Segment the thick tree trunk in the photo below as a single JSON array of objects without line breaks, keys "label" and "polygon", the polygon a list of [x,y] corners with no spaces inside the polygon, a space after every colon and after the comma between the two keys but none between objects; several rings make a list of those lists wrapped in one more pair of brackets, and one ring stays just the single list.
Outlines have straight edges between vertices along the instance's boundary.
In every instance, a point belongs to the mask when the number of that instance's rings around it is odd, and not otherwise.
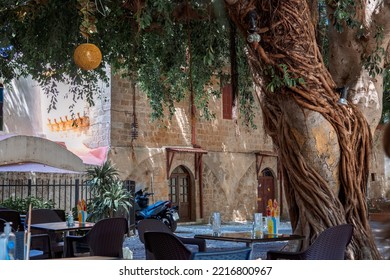
[{"label": "thick tree trunk", "polygon": [[[374,54],[382,55],[382,51],[388,50],[390,38],[390,22],[388,19],[390,15],[390,3],[377,5],[383,1],[371,1],[364,5],[366,11],[357,14],[357,20],[363,23],[364,29],[354,28],[344,28],[343,32],[339,32],[330,25],[329,32],[329,66],[330,72],[336,83],[340,87],[345,85],[349,87],[349,100],[357,105],[366,118],[373,134],[381,118],[382,108],[383,82],[383,76],[379,73],[374,76],[370,76],[367,70],[362,65],[367,64],[365,57]],[[375,62],[379,69],[383,69],[388,62],[385,56]],[[330,6],[328,12],[331,16],[334,11]]]},{"label": "thick tree trunk", "polygon": [[[249,27],[247,18],[249,11],[255,11],[257,15],[257,26],[262,38],[259,44],[251,43],[249,50],[250,61],[255,77],[255,81],[261,91],[259,95],[264,117],[264,125],[278,149],[280,160],[283,166],[284,186],[289,206],[289,212],[294,232],[306,236],[303,246],[304,249],[313,241],[322,230],[331,226],[344,223],[352,223],[355,229],[353,238],[347,256],[352,259],[379,259],[380,255],[375,245],[368,221],[365,197],[371,141],[371,136],[367,122],[357,107],[352,104],[344,106],[337,103],[339,96],[335,91],[336,85],[325,67],[317,45],[309,7],[306,1],[295,0],[287,1],[252,0],[242,1],[227,1],[230,16],[246,37]],[[306,82],[281,86],[273,92],[266,87],[278,76],[283,80],[287,79],[286,73],[286,68],[291,79],[303,78]]]}]

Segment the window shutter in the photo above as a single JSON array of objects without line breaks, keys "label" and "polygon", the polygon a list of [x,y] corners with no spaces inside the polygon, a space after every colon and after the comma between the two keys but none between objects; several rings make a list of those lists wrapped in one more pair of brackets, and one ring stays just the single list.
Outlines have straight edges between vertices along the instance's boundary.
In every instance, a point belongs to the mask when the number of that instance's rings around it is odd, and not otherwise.
[{"label": "window shutter", "polygon": [[222,107],[223,119],[232,119],[233,100],[232,91],[232,85],[230,84],[226,84],[222,89]]}]

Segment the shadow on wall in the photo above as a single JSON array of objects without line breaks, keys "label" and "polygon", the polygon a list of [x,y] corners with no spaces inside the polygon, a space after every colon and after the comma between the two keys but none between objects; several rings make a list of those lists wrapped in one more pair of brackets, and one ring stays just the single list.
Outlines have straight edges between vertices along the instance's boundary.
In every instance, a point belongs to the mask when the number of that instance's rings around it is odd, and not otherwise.
[{"label": "shadow on wall", "polygon": [[38,135],[42,133],[42,117],[41,96],[40,89],[36,83],[30,78],[19,80],[14,80],[11,85],[7,85],[6,88],[4,98],[4,111],[5,131],[11,133],[15,133],[29,135]]}]

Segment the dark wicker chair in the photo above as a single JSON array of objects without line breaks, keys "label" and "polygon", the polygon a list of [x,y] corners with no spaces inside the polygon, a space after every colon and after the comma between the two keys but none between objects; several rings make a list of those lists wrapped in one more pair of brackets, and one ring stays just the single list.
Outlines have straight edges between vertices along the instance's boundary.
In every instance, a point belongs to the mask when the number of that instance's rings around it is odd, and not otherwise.
[{"label": "dark wicker chair", "polygon": [[[154,219],[147,219],[139,221],[139,222],[137,226],[138,233],[140,241],[144,244],[145,244],[144,236],[144,232],[149,231],[160,232],[164,232],[168,233],[173,234],[172,232],[165,224],[158,220]],[[180,237],[176,235],[176,236],[180,241],[186,245],[194,245],[197,249],[200,252],[204,252],[206,249],[206,244],[205,240],[196,238],[190,238]],[[145,259],[150,260],[154,259],[153,255],[150,251],[146,250],[146,246],[145,249]]]},{"label": "dark wicker chair", "polygon": [[77,242],[87,244],[90,250],[90,256],[102,256],[122,258],[123,256],[122,247],[125,236],[128,231],[128,226],[127,219],[122,217],[118,217],[112,218],[103,219],[99,221],[83,236],[66,236],[66,252],[65,257],[76,257],[75,252],[76,253],[74,249]]},{"label": "dark wicker chair", "polygon": [[[59,215],[52,209],[33,209],[31,212],[31,224],[47,223],[56,222],[63,222]],[[57,233],[47,232],[43,230],[31,229],[31,233],[35,235],[36,234],[49,234],[51,242],[51,249],[53,256],[58,258],[63,256],[64,245],[63,238],[63,233]],[[32,246],[39,249],[41,245],[43,249],[46,244],[40,244],[41,242],[37,240],[32,241]],[[26,217],[29,217],[29,213],[27,213]],[[26,223],[28,222],[26,219]]]},{"label": "dark wicker chair", "polygon": [[61,209],[52,209],[60,218],[62,221],[66,221],[66,215],[65,210]]},{"label": "dark wicker chair", "polygon": [[194,252],[192,255],[192,259],[195,260],[248,260],[252,257],[251,256],[252,249],[248,247],[244,248],[229,250],[222,250],[218,251],[202,252]]},{"label": "dark wicker chair", "polygon": [[158,232],[149,231],[145,231],[144,234],[145,250],[151,252],[156,260],[187,260],[191,259],[192,253],[177,236],[171,233],[158,231]]},{"label": "dark wicker chair", "polygon": [[282,259],[305,260],[343,260],[345,257],[345,251],[347,247],[351,240],[353,232],[353,225],[349,224],[343,224],[325,229],[306,250],[299,252],[271,251],[267,251],[267,259],[271,260]]},{"label": "dark wicker chair", "polygon": [[[0,212],[0,218],[3,219],[8,222],[12,222],[12,227],[15,232],[18,231],[24,231],[24,227],[22,222],[21,219],[20,214],[18,211],[12,210],[5,210],[1,209]],[[0,227],[0,231],[1,230],[4,228]]]}]

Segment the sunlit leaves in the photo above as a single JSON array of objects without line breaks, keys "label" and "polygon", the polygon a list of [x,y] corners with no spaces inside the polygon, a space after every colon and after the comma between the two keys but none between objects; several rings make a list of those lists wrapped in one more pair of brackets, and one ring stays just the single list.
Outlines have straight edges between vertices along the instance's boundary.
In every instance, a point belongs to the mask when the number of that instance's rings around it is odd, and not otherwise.
[{"label": "sunlit leaves", "polygon": [[[82,98],[93,105],[95,98],[101,95],[101,90],[97,83],[101,80],[108,82],[108,77],[103,68],[105,64],[110,65],[113,72],[121,73],[122,77],[134,79],[147,95],[153,110],[152,119],[162,119],[174,113],[176,103],[187,98],[189,93],[193,93],[197,108],[207,120],[215,114],[208,109],[210,95],[220,95],[219,87],[215,85],[221,75],[230,74],[227,66],[229,62],[229,32],[222,0],[210,2],[199,0],[184,1],[147,0],[135,9],[131,5],[135,3],[130,0],[130,6],[121,5],[116,1],[104,1],[104,14],[77,7],[77,3],[88,3],[83,0],[78,1],[59,1],[31,2],[24,7],[9,6],[10,9],[0,10],[0,18],[1,30],[0,43],[11,43],[14,47],[12,55],[13,60],[8,61],[1,59],[0,64],[0,73],[2,77],[11,79],[20,75],[30,74],[43,88],[51,101],[50,109],[54,109],[59,98],[56,85],[62,81],[70,86],[68,96],[75,102]],[[81,43],[85,43],[85,38],[80,34],[79,25],[84,26],[86,32],[99,31],[89,36],[89,42],[98,46],[103,54],[103,62],[100,67],[93,71],[82,71],[77,68],[73,60],[74,49]],[[245,101],[241,106],[248,109],[253,102],[247,94],[250,76],[242,45],[238,49],[240,63],[244,66],[239,68],[239,89]],[[193,5],[190,9],[182,9],[186,3]],[[88,16],[88,24],[83,23],[84,15]],[[210,14],[213,6],[215,10]]]}]

